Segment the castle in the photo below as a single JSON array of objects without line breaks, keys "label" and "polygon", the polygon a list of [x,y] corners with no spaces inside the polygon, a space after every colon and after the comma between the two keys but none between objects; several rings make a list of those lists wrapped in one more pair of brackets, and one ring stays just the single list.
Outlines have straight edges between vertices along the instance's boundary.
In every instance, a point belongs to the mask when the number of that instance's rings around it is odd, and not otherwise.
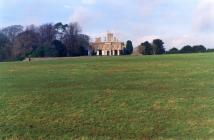
[{"label": "castle", "polygon": [[106,36],[104,41],[103,42],[101,37],[97,38],[96,38],[95,42],[94,42],[91,44],[92,52],[98,56],[110,56],[121,55],[123,52],[124,47],[124,43],[123,42],[119,42],[117,38],[115,37],[113,33],[107,33],[107,38]]}]

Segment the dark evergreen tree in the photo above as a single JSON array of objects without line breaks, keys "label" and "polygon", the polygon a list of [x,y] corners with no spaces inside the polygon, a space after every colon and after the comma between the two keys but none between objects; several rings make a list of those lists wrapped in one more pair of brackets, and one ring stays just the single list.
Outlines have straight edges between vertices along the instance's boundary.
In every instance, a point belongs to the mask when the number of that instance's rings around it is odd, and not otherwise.
[{"label": "dark evergreen tree", "polygon": [[164,42],[160,39],[156,39],[152,41],[154,42],[152,44],[153,48],[153,54],[164,54],[165,53]]},{"label": "dark evergreen tree", "polygon": [[66,48],[64,44],[62,44],[62,42],[58,40],[54,40],[52,43],[53,48],[57,51],[57,57],[65,57],[66,55]]},{"label": "dark evergreen tree", "polygon": [[196,53],[201,53],[206,52],[206,48],[202,45],[197,45],[193,46],[193,52]]},{"label": "dark evergreen tree", "polygon": [[193,48],[189,45],[187,45],[183,47],[180,51],[180,53],[193,53]]},{"label": "dark evergreen tree", "polygon": [[143,46],[143,51],[142,51],[144,55],[152,55],[153,53],[153,51],[152,44],[147,41],[141,44],[142,48]]},{"label": "dark evergreen tree", "polygon": [[179,53],[179,50],[177,48],[173,48],[169,50],[168,53],[169,54],[175,54]]},{"label": "dark evergreen tree", "polygon": [[128,40],[126,44],[126,47],[124,49],[124,54],[127,55],[131,55],[133,52],[133,45],[131,40]]}]

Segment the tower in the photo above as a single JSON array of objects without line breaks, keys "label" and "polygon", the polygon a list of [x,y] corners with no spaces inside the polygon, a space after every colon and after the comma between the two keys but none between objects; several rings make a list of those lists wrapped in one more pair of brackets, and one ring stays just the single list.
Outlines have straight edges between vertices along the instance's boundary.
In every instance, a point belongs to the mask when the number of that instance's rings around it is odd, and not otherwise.
[{"label": "tower", "polygon": [[108,33],[107,36],[107,41],[109,42],[113,42],[113,33]]}]

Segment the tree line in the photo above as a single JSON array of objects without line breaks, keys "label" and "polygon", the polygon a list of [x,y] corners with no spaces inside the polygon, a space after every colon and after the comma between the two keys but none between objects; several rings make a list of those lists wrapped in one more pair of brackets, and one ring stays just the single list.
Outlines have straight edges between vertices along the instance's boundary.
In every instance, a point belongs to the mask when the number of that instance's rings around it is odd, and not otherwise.
[{"label": "tree line", "polygon": [[187,45],[185,46],[180,49],[175,48],[175,47],[171,49],[166,53],[171,54],[178,54],[181,53],[179,54],[186,53],[201,53],[210,52],[214,52],[214,50],[212,49],[207,49],[205,46],[201,45],[195,45],[193,46]]},{"label": "tree line", "polygon": [[39,26],[32,25],[25,27],[21,25],[14,25],[6,27],[0,30],[0,61],[4,61],[21,60],[25,59],[27,57],[63,57],[78,56],[87,55],[88,53],[89,42],[90,38],[86,35],[81,33],[81,29],[78,23],[64,24],[60,22],[59,23],[53,24],[49,23],[43,24]]},{"label": "tree line", "polygon": [[153,55],[170,54],[175,54],[192,53],[201,53],[210,52],[214,52],[214,49],[208,49],[203,45],[196,45],[192,46],[188,45],[185,46],[180,49],[174,47],[172,48],[168,51],[167,52],[164,46],[164,42],[160,39],[154,39],[151,43],[148,41],[146,41],[140,44],[137,48],[137,52],[143,55]]}]

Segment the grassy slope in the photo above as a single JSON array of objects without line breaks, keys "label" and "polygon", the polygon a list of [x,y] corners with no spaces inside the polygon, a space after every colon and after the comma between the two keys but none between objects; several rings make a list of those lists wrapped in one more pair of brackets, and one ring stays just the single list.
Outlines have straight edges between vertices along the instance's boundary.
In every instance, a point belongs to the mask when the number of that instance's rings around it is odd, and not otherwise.
[{"label": "grassy slope", "polygon": [[194,139],[199,138],[203,139],[214,138],[214,54],[195,54],[193,55],[178,55],[139,57],[121,57],[85,58],[49,61],[6,63],[0,63],[0,139],[8,138],[33,139],[69,139],[73,138],[86,139],[169,139]]}]

